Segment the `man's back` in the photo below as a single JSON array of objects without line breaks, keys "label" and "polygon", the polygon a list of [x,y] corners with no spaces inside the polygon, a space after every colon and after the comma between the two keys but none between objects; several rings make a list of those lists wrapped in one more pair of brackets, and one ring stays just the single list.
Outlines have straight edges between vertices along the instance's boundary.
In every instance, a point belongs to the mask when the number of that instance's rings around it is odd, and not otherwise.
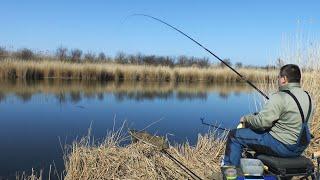
[{"label": "man's back", "polygon": [[[281,142],[285,144],[296,144],[301,128],[302,124],[301,116],[297,104],[291,96],[281,90],[289,90],[298,100],[302,108],[305,119],[308,113],[309,107],[309,99],[307,93],[303,91],[299,83],[288,83],[288,84],[279,88],[280,91],[272,95],[270,99],[259,113],[258,115],[253,115],[245,116],[246,121],[252,128],[264,130],[269,129],[269,133],[275,138]],[[312,117],[312,113],[308,121],[310,124]]]}]

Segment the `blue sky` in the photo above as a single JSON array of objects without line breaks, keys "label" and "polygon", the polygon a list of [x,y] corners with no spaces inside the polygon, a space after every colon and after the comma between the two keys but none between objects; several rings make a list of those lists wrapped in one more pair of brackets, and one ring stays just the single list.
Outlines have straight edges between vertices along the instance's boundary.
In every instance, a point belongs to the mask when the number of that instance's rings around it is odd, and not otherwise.
[{"label": "blue sky", "polygon": [[132,17],[124,21],[126,17],[134,13],[143,13],[152,15],[162,19],[174,25],[193,37],[218,55],[223,58],[230,58],[232,62],[242,62],[246,64],[266,64],[278,57],[284,35],[294,36],[298,30],[317,36],[320,31],[320,1],[281,1],[277,0],[271,1],[233,1],[229,0],[221,1],[175,1],[171,0],[153,1],[140,0],[95,1],[64,1],[60,0],[50,1],[30,0],[26,1],[0,0],[0,16],[1,20],[0,33],[0,46],[16,49],[26,47],[36,50],[48,50],[53,52],[58,47],[62,45],[70,49],[77,48],[87,51],[98,52],[103,51],[107,54],[113,56],[120,51],[127,53],[136,53],[177,56],[182,54],[200,57],[204,56],[209,57],[212,62],[217,62],[210,55],[182,36],[162,25],[149,19],[138,17]]}]

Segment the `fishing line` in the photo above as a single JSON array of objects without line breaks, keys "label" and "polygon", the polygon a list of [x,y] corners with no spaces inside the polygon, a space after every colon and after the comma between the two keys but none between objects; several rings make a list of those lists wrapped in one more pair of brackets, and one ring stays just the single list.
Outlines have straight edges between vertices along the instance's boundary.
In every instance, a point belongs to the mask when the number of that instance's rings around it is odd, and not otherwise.
[{"label": "fishing line", "polygon": [[192,41],[209,53],[221,62],[226,66],[229,68],[235,73],[244,81],[247,83],[256,90],[264,97],[267,99],[269,99],[269,97],[258,88],[250,81],[247,79],[237,71],[219,57],[204,46],[194,39],[182,31],[166,22],[158,18],[154,17],[150,15],[144,14],[132,14],[133,15],[127,17],[130,17],[135,16],[146,17],[152,19],[161,23],[169,27],[178,32]]}]

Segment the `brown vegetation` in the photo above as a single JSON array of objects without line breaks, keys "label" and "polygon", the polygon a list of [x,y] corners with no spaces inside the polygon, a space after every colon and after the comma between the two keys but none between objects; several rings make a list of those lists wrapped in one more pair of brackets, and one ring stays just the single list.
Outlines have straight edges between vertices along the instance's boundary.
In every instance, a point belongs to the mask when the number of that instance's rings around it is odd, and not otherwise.
[{"label": "brown vegetation", "polygon": [[[131,144],[125,147],[120,147],[119,142],[123,137],[119,136],[119,132],[112,132],[103,143],[97,144],[90,142],[90,136],[84,138],[80,141],[75,143],[70,147],[70,151],[67,155],[65,163],[66,169],[66,174],[65,179],[186,179],[191,178],[183,170],[158,150],[146,144],[138,143]],[[219,171],[219,166],[217,162],[219,162],[221,154],[223,153],[225,141],[225,135],[219,138],[216,136],[216,132],[211,132],[205,135],[199,135],[197,144],[194,147],[187,144],[172,146],[168,150],[170,154],[187,166],[198,175],[203,178],[208,179],[212,176],[215,171]]]},{"label": "brown vegetation", "polygon": [[[191,82],[202,81],[210,83],[217,82],[229,83],[232,82],[239,82],[242,80],[234,73],[226,68],[219,68],[215,67],[209,68],[187,67],[178,67],[172,68],[165,66],[126,65],[125,64],[105,63],[74,63],[55,61],[32,61],[10,60],[6,60],[0,61],[0,79],[20,79],[33,80],[50,78],[59,79],[97,80],[104,81],[149,81],[182,82]],[[254,82],[268,82],[276,76],[276,70],[260,69],[247,69],[243,68],[238,71],[248,79]]]}]

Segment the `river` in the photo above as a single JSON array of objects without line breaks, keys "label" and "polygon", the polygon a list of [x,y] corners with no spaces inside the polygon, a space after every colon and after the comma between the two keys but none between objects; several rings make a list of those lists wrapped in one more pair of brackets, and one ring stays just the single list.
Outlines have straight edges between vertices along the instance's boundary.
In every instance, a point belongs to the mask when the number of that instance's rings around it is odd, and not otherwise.
[{"label": "river", "polygon": [[205,133],[209,131],[210,127],[201,123],[200,118],[204,118],[205,123],[215,124],[225,128],[232,128],[236,126],[238,121],[241,116],[255,111],[255,94],[251,88],[245,84],[209,84],[197,83],[181,84],[156,82],[152,83],[114,83],[79,81],[44,80],[40,81],[8,81],[0,82],[0,141],[1,147],[0,162],[0,175],[4,177],[13,176],[16,172],[29,171],[33,168],[38,169],[48,169],[49,164],[54,164],[59,171],[63,170],[62,147],[67,144],[86,135],[90,126],[94,137],[98,142],[106,136],[108,130],[117,129],[125,122],[124,131],[128,128],[141,130],[147,127],[147,131],[158,135],[167,136],[171,143],[177,143],[188,142],[195,145],[199,133]]}]

